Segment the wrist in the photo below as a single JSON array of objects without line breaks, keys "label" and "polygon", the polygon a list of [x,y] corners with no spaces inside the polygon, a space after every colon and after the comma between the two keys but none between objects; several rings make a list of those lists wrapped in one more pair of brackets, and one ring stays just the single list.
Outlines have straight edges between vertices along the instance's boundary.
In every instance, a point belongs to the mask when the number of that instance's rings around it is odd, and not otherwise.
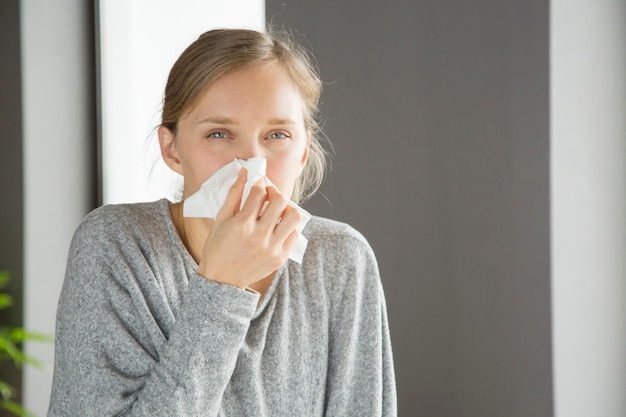
[{"label": "wrist", "polygon": [[209,271],[202,263],[197,267],[196,273],[203,278],[217,283],[229,285],[244,290],[247,286],[247,285],[220,278],[225,274],[216,273],[215,271]]}]

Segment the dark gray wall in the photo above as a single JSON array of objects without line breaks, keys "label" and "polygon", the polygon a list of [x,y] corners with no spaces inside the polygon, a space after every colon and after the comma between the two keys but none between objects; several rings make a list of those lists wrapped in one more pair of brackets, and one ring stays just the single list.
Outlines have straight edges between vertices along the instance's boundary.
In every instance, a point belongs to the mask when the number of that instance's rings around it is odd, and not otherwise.
[{"label": "dark gray wall", "polygon": [[[0,75],[0,125],[2,129],[0,156],[0,270],[10,271],[11,281],[8,287],[1,291],[10,293],[14,300],[14,305],[8,309],[0,312],[0,326],[22,326],[23,236],[23,210],[22,140],[20,51],[19,0],[1,0],[0,5]],[[9,382],[18,389],[21,384],[21,374],[8,362],[4,361],[0,366],[0,380]],[[0,411],[1,416],[6,412]]]},{"label": "dark gray wall", "polygon": [[[2,56],[0,63],[0,124],[3,130],[2,141],[2,149],[0,153],[0,199],[2,206],[2,216],[0,216],[0,270],[9,270],[13,277],[12,288],[21,286],[22,264],[22,209],[23,205],[22,174],[21,83],[20,67],[19,6],[19,1],[2,1],[0,5],[0,49]],[[19,315],[19,311],[12,313]]]},{"label": "dark gray wall", "polygon": [[552,416],[549,220],[549,1],[537,0],[452,2],[444,0],[355,2],[267,0],[267,19],[303,34],[317,57],[326,84],[322,108],[327,117],[326,132],[338,149],[330,174],[319,195],[306,205],[311,212],[349,222],[365,234],[376,251],[387,296],[395,355],[400,416]]}]

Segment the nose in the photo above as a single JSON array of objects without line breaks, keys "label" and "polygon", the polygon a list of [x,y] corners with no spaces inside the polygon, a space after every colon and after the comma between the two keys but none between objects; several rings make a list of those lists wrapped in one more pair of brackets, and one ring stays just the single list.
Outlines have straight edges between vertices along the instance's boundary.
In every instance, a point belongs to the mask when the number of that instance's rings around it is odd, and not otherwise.
[{"label": "nose", "polygon": [[242,143],[238,150],[237,154],[237,158],[245,160],[249,159],[253,157],[265,157],[263,150],[259,143],[256,141],[245,141],[245,143]]}]

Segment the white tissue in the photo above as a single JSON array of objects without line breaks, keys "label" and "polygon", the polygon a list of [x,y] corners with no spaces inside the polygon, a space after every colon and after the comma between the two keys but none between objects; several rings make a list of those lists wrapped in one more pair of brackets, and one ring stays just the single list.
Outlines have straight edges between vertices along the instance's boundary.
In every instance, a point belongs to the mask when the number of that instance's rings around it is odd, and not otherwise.
[{"label": "white tissue", "polygon": [[[199,190],[184,200],[183,207],[183,217],[215,218],[219,210],[224,203],[230,189],[235,182],[242,167],[247,169],[247,178],[242,197],[241,206],[242,208],[250,192],[251,186],[263,177],[267,185],[274,185],[266,176],[266,158],[254,157],[247,160],[236,159],[218,170],[206,181],[202,184]],[[288,257],[296,262],[301,263],[307,244],[307,240],[302,234],[302,230],[311,218],[310,214],[290,200],[288,204],[300,212],[302,219],[297,228],[299,235],[298,240]]]}]

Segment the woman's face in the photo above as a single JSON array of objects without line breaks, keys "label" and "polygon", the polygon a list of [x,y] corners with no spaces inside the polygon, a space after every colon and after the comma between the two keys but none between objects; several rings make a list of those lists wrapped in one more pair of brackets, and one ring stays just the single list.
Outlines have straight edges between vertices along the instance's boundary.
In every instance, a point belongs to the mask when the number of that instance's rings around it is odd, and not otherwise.
[{"label": "woman's face", "polygon": [[201,97],[196,107],[191,109],[178,123],[176,135],[164,127],[159,127],[159,139],[163,156],[168,166],[184,177],[183,197],[191,195],[216,171],[236,158],[243,159],[262,157],[267,159],[267,176],[286,197],[291,196],[295,183],[303,168],[308,156],[309,136],[304,121],[304,104],[298,89],[279,65],[266,65],[241,70],[225,75],[212,85]]}]

